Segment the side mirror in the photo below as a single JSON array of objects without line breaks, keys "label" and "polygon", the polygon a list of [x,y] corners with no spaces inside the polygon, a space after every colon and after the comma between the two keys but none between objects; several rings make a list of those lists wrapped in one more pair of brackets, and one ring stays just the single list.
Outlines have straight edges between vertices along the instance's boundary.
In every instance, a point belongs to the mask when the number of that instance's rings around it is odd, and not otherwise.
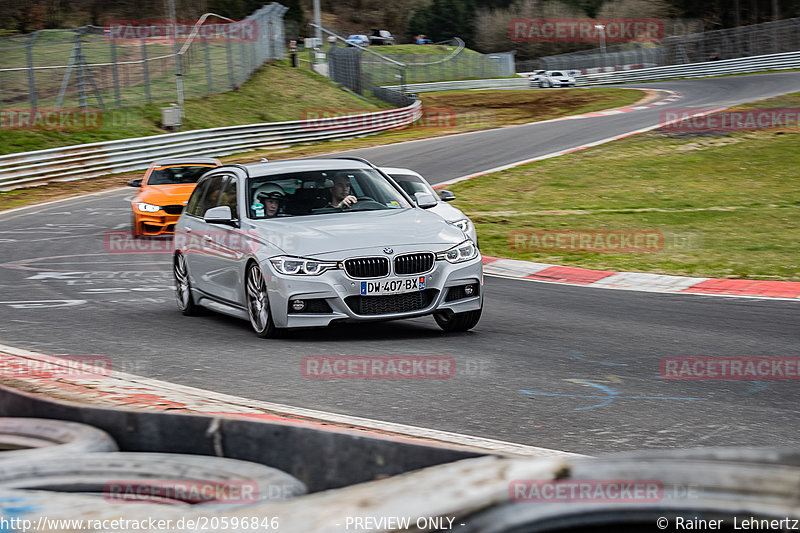
[{"label": "side mirror", "polygon": [[441,190],[440,193],[440,197],[442,201],[448,202],[452,201],[456,199],[456,197],[454,193],[448,190]]},{"label": "side mirror", "polygon": [[133,187],[141,187],[142,185],[142,178],[137,178],[139,179],[132,179],[127,182],[127,185]]},{"label": "side mirror", "polygon": [[231,211],[229,206],[217,206],[206,211],[204,218],[205,222],[215,224],[221,224],[233,226],[237,225],[233,219]]},{"label": "side mirror", "polygon": [[419,208],[427,209],[436,206],[438,202],[435,196],[429,193],[417,192],[414,196],[415,200]]}]

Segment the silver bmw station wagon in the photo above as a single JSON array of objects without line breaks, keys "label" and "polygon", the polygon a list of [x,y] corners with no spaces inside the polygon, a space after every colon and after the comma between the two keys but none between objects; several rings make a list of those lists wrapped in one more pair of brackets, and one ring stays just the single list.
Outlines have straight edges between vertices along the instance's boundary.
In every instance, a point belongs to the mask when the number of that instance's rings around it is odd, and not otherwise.
[{"label": "silver bmw station wagon", "polygon": [[465,331],[474,327],[480,319],[483,301],[483,264],[477,247],[464,231],[427,210],[438,203],[434,195],[417,192],[413,200],[395,181],[366,160],[355,158],[331,158],[224,165],[205,174],[198,184],[175,228],[173,267],[178,307],[187,316],[205,308],[248,320],[259,337],[273,337],[289,328],[326,326],[336,321],[379,321],[432,315],[439,326],[446,331]]}]

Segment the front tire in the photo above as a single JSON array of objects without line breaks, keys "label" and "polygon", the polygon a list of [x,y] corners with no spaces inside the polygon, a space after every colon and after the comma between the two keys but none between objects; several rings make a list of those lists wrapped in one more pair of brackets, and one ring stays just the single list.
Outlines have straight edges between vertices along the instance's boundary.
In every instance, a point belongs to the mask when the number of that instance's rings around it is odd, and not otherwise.
[{"label": "front tire", "polygon": [[138,239],[141,235],[141,234],[138,230],[139,225],[138,225],[136,217],[132,213],[131,218],[131,232],[132,236],[134,239]]},{"label": "front tire", "polygon": [[434,319],[442,330],[449,332],[460,332],[467,331],[475,327],[481,318],[482,309],[464,312],[463,313],[443,312],[434,314]]},{"label": "front tire", "polygon": [[271,316],[268,294],[266,284],[260,268],[256,264],[252,264],[247,268],[246,283],[246,300],[251,326],[257,336],[261,338],[269,338],[277,335],[277,329]]},{"label": "front tire", "polygon": [[182,314],[188,316],[195,316],[201,313],[198,305],[194,302],[189,279],[188,268],[185,257],[181,254],[175,255],[173,271],[176,287],[176,299],[178,307]]}]

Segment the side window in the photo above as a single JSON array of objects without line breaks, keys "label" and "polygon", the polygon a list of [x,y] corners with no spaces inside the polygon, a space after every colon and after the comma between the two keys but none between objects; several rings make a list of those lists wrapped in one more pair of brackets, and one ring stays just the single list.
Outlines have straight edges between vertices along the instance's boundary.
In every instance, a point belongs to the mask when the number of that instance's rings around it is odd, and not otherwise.
[{"label": "side window", "polygon": [[200,216],[197,212],[201,202],[200,201],[205,194],[205,192],[208,187],[210,180],[204,180],[195,188],[187,204],[186,213],[193,216]]},{"label": "side window", "polygon": [[223,190],[219,204],[219,206],[226,206],[230,207],[231,212],[233,219],[238,219],[237,182],[235,178],[229,175],[225,180],[224,190]]},{"label": "side window", "polygon": [[201,199],[192,214],[199,217],[204,217],[207,210],[218,205],[225,177],[221,176],[214,176],[208,180],[208,184]]}]

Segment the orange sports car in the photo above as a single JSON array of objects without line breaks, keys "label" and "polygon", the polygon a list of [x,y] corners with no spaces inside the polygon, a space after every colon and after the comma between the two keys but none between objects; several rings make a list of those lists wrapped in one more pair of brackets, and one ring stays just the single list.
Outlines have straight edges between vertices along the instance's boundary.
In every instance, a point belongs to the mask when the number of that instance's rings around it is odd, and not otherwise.
[{"label": "orange sports car", "polygon": [[128,181],[128,185],[142,188],[132,200],[132,233],[134,237],[151,236],[174,233],[175,225],[199,179],[207,171],[222,164],[217,158],[176,158],[156,160],[151,164],[143,178]]}]

